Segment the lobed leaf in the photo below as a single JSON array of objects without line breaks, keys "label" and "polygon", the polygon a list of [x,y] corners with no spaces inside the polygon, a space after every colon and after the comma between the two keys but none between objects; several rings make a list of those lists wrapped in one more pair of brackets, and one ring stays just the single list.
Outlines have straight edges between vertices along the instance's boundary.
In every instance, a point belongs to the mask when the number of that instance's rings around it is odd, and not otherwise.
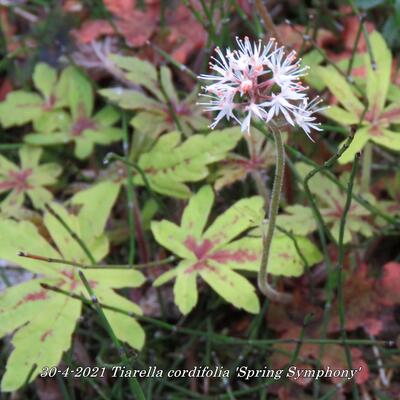
[{"label": "lobed leaf", "polygon": [[330,67],[318,67],[317,72],[326,85],[336,98],[344,107],[350,114],[352,114],[359,119],[363,112],[364,107],[363,105],[354,93],[350,85],[346,82],[345,78],[340,75],[333,67],[329,66]]},{"label": "lobed leaf", "polygon": [[365,64],[367,68],[366,91],[369,105],[369,109],[375,115],[379,114],[383,109],[385,105],[391,77],[392,57],[391,53],[383,37],[376,30],[369,35],[371,49],[375,62],[376,62],[375,69],[371,66],[371,61],[368,53],[364,54],[365,60]]},{"label": "lobed leaf", "polygon": [[[186,198],[190,196],[190,191],[184,182],[194,182],[205,178],[208,174],[208,170],[207,166],[226,157],[227,152],[235,146],[242,136],[238,128],[212,132],[207,135],[194,135],[181,144],[181,135],[177,132],[172,132],[161,136],[149,152],[142,154],[139,158],[138,164],[145,173],[153,189],[157,192],[179,198]],[[144,185],[143,179],[140,175],[136,175],[134,179],[135,184]]]},{"label": "lobed leaf", "polygon": [[248,280],[225,265],[214,263],[210,260],[208,263],[207,268],[201,269],[199,272],[200,276],[206,281],[208,285],[227,301],[233,304],[236,308],[241,308],[248,312],[255,314],[259,312],[260,307],[258,298],[255,291],[254,286],[250,284]]}]

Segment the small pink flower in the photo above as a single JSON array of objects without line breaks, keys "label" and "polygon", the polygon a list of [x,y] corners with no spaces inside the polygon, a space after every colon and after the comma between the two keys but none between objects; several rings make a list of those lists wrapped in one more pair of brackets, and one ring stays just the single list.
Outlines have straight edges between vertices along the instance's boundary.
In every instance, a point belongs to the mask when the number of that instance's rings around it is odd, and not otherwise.
[{"label": "small pink flower", "polygon": [[[242,131],[249,133],[251,124],[253,118],[269,122],[275,118],[284,119],[290,125],[300,127],[309,137],[312,129],[320,131],[319,125],[314,114],[322,110],[315,105],[319,103],[314,99],[310,102],[305,92],[308,88],[302,85],[300,78],[306,74],[308,67],[301,65],[301,60],[297,59],[294,50],[287,55],[283,47],[277,47],[276,42],[273,38],[264,46],[261,41],[252,44],[247,36],[244,40],[236,38],[238,49],[232,51],[228,48],[224,54],[220,48],[215,49],[217,56],[212,58],[211,69],[216,74],[203,74],[198,77],[211,83],[204,88],[209,95],[202,95],[211,99],[206,103],[201,103],[207,111],[219,111],[210,127],[214,128],[223,118],[231,119],[232,118],[241,124]],[[240,112],[246,116],[240,121],[235,113]]]}]

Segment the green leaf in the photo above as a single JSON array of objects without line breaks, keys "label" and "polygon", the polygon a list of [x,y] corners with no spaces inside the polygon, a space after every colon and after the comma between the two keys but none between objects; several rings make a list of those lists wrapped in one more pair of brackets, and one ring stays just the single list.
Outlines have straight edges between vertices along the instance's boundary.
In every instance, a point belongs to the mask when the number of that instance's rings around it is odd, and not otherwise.
[{"label": "green leaf", "polygon": [[204,239],[208,240],[212,243],[214,248],[217,249],[226,244],[234,238],[254,225],[254,222],[244,215],[241,209],[243,208],[253,210],[259,210],[263,204],[263,199],[259,196],[255,196],[250,198],[240,200],[217,218],[204,234]]},{"label": "green leaf", "polygon": [[174,293],[175,301],[178,307],[182,314],[188,314],[194,307],[197,303],[198,299],[197,284],[197,272],[193,268],[193,264],[189,262],[184,262],[183,260],[177,268],[177,273],[175,282],[174,287]]},{"label": "green leaf", "polygon": [[160,71],[160,80],[162,87],[166,94],[168,98],[173,104],[177,104],[179,100],[178,96],[175,90],[172,78],[171,70],[167,67],[165,66],[161,66]]},{"label": "green leaf", "polygon": [[[323,55],[316,49],[315,49],[308,52],[303,56],[302,61],[302,66],[309,66],[312,71],[318,67],[324,59]],[[317,73],[309,73],[304,78],[307,83],[319,91],[321,91],[324,89],[325,85]]]},{"label": "green leaf", "polygon": [[[150,151],[141,155],[139,159],[138,164],[145,173],[153,189],[158,192],[167,195],[180,198],[186,198],[190,196],[190,191],[184,183],[187,182],[195,182],[205,178],[208,174],[208,165],[225,158],[228,151],[235,147],[242,136],[238,128],[221,130],[205,135],[193,135],[180,145],[181,135],[177,132],[172,132],[161,136]],[[136,175],[134,179],[135,184],[140,185],[144,185],[144,181],[140,175]]]},{"label": "green leaf", "polygon": [[98,112],[94,115],[93,120],[102,125],[103,126],[112,126],[116,124],[120,119],[120,113],[115,107],[111,106],[105,106]]},{"label": "green leaf", "polygon": [[[99,236],[104,230],[109,216],[120,190],[120,184],[110,181],[104,181],[74,195],[70,200],[71,204],[77,205],[81,205],[80,216],[84,221],[83,226],[88,230],[83,234],[87,237],[94,236]],[[102,199],[99,203],[98,199]],[[92,206],[96,203],[96,207]]]},{"label": "green leaf", "polygon": [[339,74],[332,66],[327,67],[318,67],[316,71],[326,85],[336,98],[344,107],[350,114],[354,114],[359,119],[362,114],[364,109],[363,105],[354,93],[351,87],[347,82],[344,77]]},{"label": "green leaf", "polygon": [[392,63],[392,55],[383,38],[376,30],[370,34],[369,38],[373,55],[376,63],[376,69],[374,70],[371,65],[370,58],[368,53],[365,54],[365,63],[367,67],[367,79],[366,81],[367,85],[366,89],[369,106],[369,110],[376,115],[378,113],[384,109],[388,90],[390,84]]},{"label": "green leaf", "polygon": [[166,113],[153,112],[147,111],[139,112],[131,119],[130,123],[135,130],[136,135],[138,130],[144,136],[149,136],[149,139],[153,141],[163,132],[173,129],[174,123],[167,121],[168,117]]},{"label": "green leaf", "polygon": [[[191,311],[197,302],[197,292],[196,277],[200,276],[223,298],[237,307],[242,308],[251,313],[257,313],[259,309],[259,303],[253,286],[243,277],[233,270],[259,271],[262,252],[262,241],[259,228],[257,237],[250,237],[245,235],[236,240],[231,241],[249,229],[260,224],[263,200],[260,196],[240,200],[219,216],[207,231],[203,233],[214,198],[212,190],[209,186],[203,186],[191,199],[184,211],[180,227],[168,221],[153,222],[151,228],[156,241],[183,259],[177,266],[165,272],[154,281],[154,286],[160,286],[175,278],[174,295],[175,301],[183,314]],[[322,256],[316,247],[306,238],[296,236],[297,242],[303,251],[300,257],[292,239],[279,235],[275,235],[272,245],[271,256],[272,273],[277,275],[300,276],[304,271],[303,255],[310,267],[321,260]]]},{"label": "green leaf", "polygon": [[[317,203],[324,221],[331,229],[331,233],[334,238],[338,238],[340,222],[345,208],[346,196],[346,192],[342,190],[331,182],[328,178],[318,173],[312,178],[310,186],[311,192],[317,196]],[[366,229],[366,225],[370,225],[365,218],[369,216],[370,212],[358,203],[353,201],[347,215],[345,230],[344,242],[346,243],[351,239],[352,233],[371,234],[372,230]],[[299,173],[304,177],[313,167],[302,163],[297,163],[296,167]],[[363,197],[372,204],[376,203],[375,198],[370,194],[363,194]],[[343,173],[339,179],[347,186],[349,177],[348,173]],[[360,192],[357,183],[354,184],[354,193]]]},{"label": "green leaf", "polygon": [[[394,103],[389,105],[389,106],[385,108],[380,116],[380,120],[382,124],[382,125],[386,126],[390,124],[400,124],[400,103],[396,104],[397,103]],[[399,98],[400,100],[400,95]]]},{"label": "green leaf", "polygon": [[63,132],[58,132],[60,133],[45,133],[43,134],[39,133],[29,134],[24,136],[24,140],[27,144],[36,145],[50,145],[63,144],[69,141],[68,134]]},{"label": "green leaf", "polygon": [[72,118],[75,120],[81,117],[87,117],[92,115],[94,104],[94,98],[92,86],[89,80],[81,71],[74,67],[68,67],[64,72],[65,78],[68,82],[69,106],[71,110]]},{"label": "green leaf", "polygon": [[21,210],[26,195],[30,198],[35,208],[42,208],[45,203],[52,200],[52,194],[43,186],[51,185],[56,183],[56,178],[60,175],[62,170],[60,166],[54,163],[50,163],[38,165],[42,152],[41,148],[36,148],[29,146],[22,146],[19,151],[21,162],[21,167],[18,167],[1,156],[0,161],[0,166],[4,168],[0,172],[0,192],[6,192],[11,191],[9,196],[1,202],[1,210],[8,215],[12,215]]},{"label": "green leaf", "polygon": [[[298,277],[304,274],[305,270],[304,262],[298,252],[292,239],[280,233],[274,236],[271,247],[271,257],[268,266],[268,272],[273,275],[292,277]],[[307,238],[299,236],[294,236],[302,255],[306,260],[309,266],[314,265],[319,262],[322,261],[323,257],[317,247]]]},{"label": "green leaf", "polygon": [[260,267],[262,250],[262,241],[260,237],[255,238],[249,237],[245,237],[226,244],[222,249],[214,250],[210,256],[211,259],[215,262],[228,266],[233,269],[253,271],[258,271]]},{"label": "green leaf", "polygon": [[0,121],[3,127],[8,128],[12,126],[20,126],[28,123],[39,117],[42,113],[42,100],[39,95],[21,90],[19,91],[14,91],[8,94],[5,101],[0,103]]},{"label": "green leaf", "polygon": [[326,117],[335,121],[343,125],[347,125],[358,124],[360,119],[358,115],[349,112],[337,106],[330,106],[330,107],[326,109],[323,113]]},{"label": "green leaf", "polygon": [[20,265],[26,269],[38,274],[43,274],[53,276],[57,274],[60,269],[60,265],[55,264],[51,265],[42,262],[21,257],[16,254],[20,251],[35,254],[44,254],[48,257],[57,258],[58,254],[39,233],[37,228],[31,222],[25,221],[19,222],[9,219],[0,219],[0,237],[2,245],[0,249],[1,257],[15,264]]},{"label": "green leaf", "polygon": [[[70,293],[89,298],[86,290],[79,277],[77,268],[61,263],[53,263],[17,256],[18,251],[25,251],[39,256],[71,260],[79,262],[87,262],[87,258],[75,239],[53,215],[46,213],[44,219],[47,230],[51,237],[49,241],[56,244],[57,250],[44,239],[34,225],[28,222],[17,222],[13,220],[0,219],[0,258],[24,267],[41,276],[40,278],[9,288],[0,294],[0,333],[2,337],[18,328],[12,339],[14,349],[8,360],[6,370],[1,383],[2,391],[15,391],[24,384],[33,365],[37,365],[30,379],[34,380],[44,367],[58,365],[63,353],[71,346],[71,337],[81,314],[81,301],[40,287],[42,283],[57,287]],[[113,195],[105,194],[104,190],[111,184],[107,183],[88,194],[77,195],[74,201],[82,205],[78,215],[69,214],[60,204],[53,204],[52,208],[85,244],[98,263],[108,252],[108,242],[102,229],[106,216],[100,215],[99,222],[93,221],[93,214],[89,207],[88,197],[92,197],[94,193],[104,193],[108,206],[102,205],[101,214],[108,214]],[[140,286],[145,280],[144,276],[137,270],[104,269],[86,269],[85,274],[99,301],[105,305],[136,314],[141,314],[140,307],[114,292],[113,288],[132,287]],[[119,312],[105,309],[105,313],[117,337],[135,348],[140,349],[144,342],[144,332],[135,319]],[[94,223],[95,227],[85,226]]]},{"label": "green leaf", "polygon": [[200,238],[203,231],[207,222],[211,209],[214,202],[214,194],[210,186],[204,186],[193,196],[192,196],[182,216],[181,228],[187,231],[191,231],[195,238]]},{"label": "green leaf", "polygon": [[391,150],[400,151],[400,132],[394,132],[388,129],[382,129],[382,134],[380,135],[373,135],[370,137],[372,141]]},{"label": "green leaf", "polygon": [[259,301],[255,291],[254,286],[250,284],[248,280],[225,265],[210,263],[207,267],[199,271],[200,276],[206,281],[208,285],[214,289],[218,294],[228,302],[233,304],[236,307],[255,314],[259,312],[260,308]]},{"label": "green leaf", "polygon": [[143,109],[152,110],[160,108],[160,103],[147,96],[139,91],[135,90],[124,89],[120,87],[115,87],[115,88],[99,90],[99,93],[111,101],[114,102],[124,109],[132,110]]},{"label": "green leaf", "polygon": [[[364,146],[370,138],[369,131],[371,127],[367,125],[366,127],[362,127],[357,130],[355,134],[354,138],[350,145],[345,151],[339,159],[339,163],[344,164],[353,161],[355,156],[357,152],[361,151]],[[345,141],[341,142],[341,146],[342,146]]]},{"label": "green leaf", "polygon": [[139,349],[143,347],[145,339],[145,333],[143,329],[135,319],[121,313],[115,312],[108,310],[104,310],[105,315],[108,321],[112,327],[114,333],[120,340],[129,344],[132,348]]},{"label": "green leaf", "polygon": [[155,67],[150,62],[134,57],[128,57],[116,55],[110,55],[109,57],[111,61],[126,72],[126,77],[131,81],[136,84],[143,86],[158,97],[162,101],[163,97],[159,89],[157,71]]},{"label": "green leaf", "polygon": [[57,75],[56,70],[52,68],[47,64],[43,63],[40,63],[36,65],[33,76],[33,81],[35,86],[43,95],[46,100],[49,100],[52,94],[55,85],[57,81]]},{"label": "green leaf", "polygon": [[48,301],[46,305],[46,312],[39,312],[31,319],[29,323],[18,330],[13,337],[12,342],[14,349],[8,360],[6,370],[1,382],[1,389],[5,392],[9,392],[14,391],[22,386],[26,380],[34,364],[37,365],[29,381],[30,382],[42,371],[43,367],[52,365],[58,365],[64,351],[68,350],[71,344],[71,336],[74,330],[81,311],[81,305],[79,301],[60,295],[54,295],[52,301]]},{"label": "green leaf", "polygon": [[291,232],[297,235],[305,236],[315,231],[317,228],[316,222],[311,208],[305,207],[301,205],[297,204],[296,205],[288,206],[284,209],[287,214],[282,214],[278,215],[277,220],[277,225],[283,228],[287,231]]},{"label": "green leaf", "polygon": [[151,230],[157,242],[161,244],[166,248],[183,258],[191,259],[194,260],[195,258],[194,254],[188,247],[183,244],[183,242],[186,237],[185,232],[178,226],[168,221],[164,220],[159,222],[153,221],[151,224]]}]

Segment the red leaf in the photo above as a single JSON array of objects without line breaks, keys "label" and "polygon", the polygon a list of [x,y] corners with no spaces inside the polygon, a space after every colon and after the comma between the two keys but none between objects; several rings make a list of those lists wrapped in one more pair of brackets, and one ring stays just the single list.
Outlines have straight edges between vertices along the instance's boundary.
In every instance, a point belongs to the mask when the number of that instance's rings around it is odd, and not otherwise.
[{"label": "red leaf", "polygon": [[173,58],[179,62],[184,63],[186,62],[190,54],[193,54],[196,50],[200,50],[205,46],[207,35],[203,28],[194,18],[189,9],[182,4],[181,4],[175,9],[171,9],[167,16],[167,24],[170,29],[170,33],[166,39],[167,46],[161,46],[164,47],[168,47]]},{"label": "red leaf", "polygon": [[[348,381],[345,377],[335,376],[335,371],[344,371],[348,370],[348,366],[344,347],[330,344],[324,347],[323,359],[321,361],[322,367],[329,374],[325,377],[336,384],[341,382],[344,383]],[[368,379],[369,373],[368,364],[363,360],[361,350],[355,348],[351,349],[352,363],[352,369],[355,370],[359,369],[354,376],[355,381],[359,384],[363,383]],[[320,353],[320,344],[315,344],[306,343],[301,345],[299,358],[308,358],[319,359]],[[281,368],[290,361],[289,356],[280,352],[275,352],[271,358],[271,362],[274,368]],[[281,336],[282,339],[297,339],[300,335],[301,327],[294,327]],[[275,345],[276,348],[291,353],[295,350],[296,344],[288,343]],[[307,385],[312,381],[303,375],[296,379],[290,378],[294,382],[302,386]],[[295,364],[298,370],[303,369],[315,369],[311,366],[300,362]],[[311,337],[307,333],[306,337]]]},{"label": "red leaf", "polygon": [[[367,268],[366,264],[361,264],[357,272],[349,274],[344,286],[345,316],[346,330],[354,330],[362,326],[368,332],[373,335],[377,335],[382,331],[384,322],[382,318],[382,307],[379,301],[380,297],[378,290],[378,285],[376,279],[369,278],[367,274]],[[337,301],[332,305],[333,314],[328,328],[329,332],[338,332],[340,329],[340,324]]]},{"label": "red leaf", "polygon": [[84,23],[80,29],[74,32],[76,39],[83,43],[88,43],[104,35],[110,35],[121,34],[125,39],[128,44],[134,47],[138,47],[144,45],[154,32],[158,20],[159,10],[159,5],[148,5],[145,11],[135,9],[135,2],[132,0],[105,0],[105,5],[108,9],[115,17],[114,23],[115,29],[109,21],[103,20],[88,21]]},{"label": "red leaf", "polygon": [[83,43],[89,43],[103,35],[107,35],[114,34],[114,30],[112,26],[108,21],[102,20],[97,20],[93,21],[88,21],[83,24],[79,30],[74,32],[74,35],[76,39]]},{"label": "red leaf", "polygon": [[0,101],[2,101],[6,98],[7,94],[13,90],[12,84],[8,78],[4,79],[0,87]]},{"label": "red leaf", "polygon": [[383,276],[381,280],[382,292],[381,302],[386,305],[392,305],[400,303],[400,263],[394,262],[390,262],[384,265],[384,271]]},{"label": "red leaf", "polygon": [[103,0],[104,5],[110,12],[116,16],[123,18],[133,10],[134,10],[135,6],[135,0]]}]

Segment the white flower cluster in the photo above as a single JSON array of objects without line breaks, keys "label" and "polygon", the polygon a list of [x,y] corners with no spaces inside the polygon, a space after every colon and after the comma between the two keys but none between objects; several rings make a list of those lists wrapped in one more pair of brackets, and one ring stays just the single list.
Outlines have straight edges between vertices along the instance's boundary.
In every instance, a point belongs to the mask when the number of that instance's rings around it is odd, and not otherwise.
[{"label": "white flower cluster", "polygon": [[[320,101],[318,97],[310,101],[305,93],[306,87],[302,85],[300,78],[306,74],[307,67],[302,67],[293,50],[286,56],[284,47],[278,47],[274,39],[271,39],[267,45],[262,45],[261,41],[252,44],[247,36],[243,41],[237,37],[238,50],[232,51],[228,48],[224,56],[220,48],[216,48],[217,57],[212,57],[214,62],[210,64],[210,68],[217,74],[213,75],[202,74],[198,78],[212,82],[204,88],[206,93],[200,94],[209,99],[208,102],[200,103],[208,111],[218,111],[214,121],[209,127],[213,129],[225,116],[228,120],[235,119],[241,126],[243,131],[249,133],[251,120],[254,117],[268,122],[275,118],[284,119],[288,124],[302,128],[311,140],[310,133],[312,129],[321,131],[314,114],[322,109],[317,107]],[[234,111],[241,111],[246,115],[241,122],[237,117]]]}]

